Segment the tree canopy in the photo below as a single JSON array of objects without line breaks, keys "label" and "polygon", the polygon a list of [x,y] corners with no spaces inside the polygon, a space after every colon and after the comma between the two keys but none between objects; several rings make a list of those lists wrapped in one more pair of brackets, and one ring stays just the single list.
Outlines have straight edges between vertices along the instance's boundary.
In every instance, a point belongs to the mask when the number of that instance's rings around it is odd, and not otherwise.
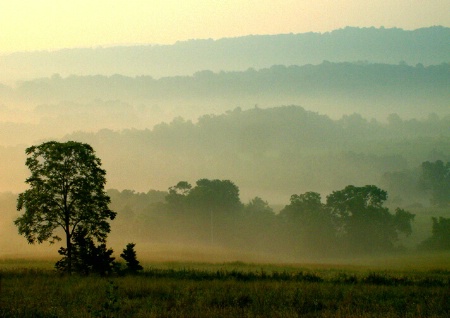
[{"label": "tree canopy", "polygon": [[206,179],[201,179],[196,182],[196,186],[189,191],[188,200],[192,206],[205,209],[213,209],[217,211],[229,213],[241,208],[242,204],[239,195],[239,188],[234,183],[229,180],[220,180],[216,179],[212,180]]},{"label": "tree canopy", "polygon": [[338,230],[339,234],[346,238],[346,248],[360,252],[365,253],[381,251],[392,249],[397,241],[400,233],[407,235],[411,234],[411,225],[414,215],[402,209],[397,208],[394,215],[383,205],[387,199],[387,192],[373,185],[368,185],[361,187],[350,185],[341,190],[332,192],[327,198],[327,205],[331,210],[338,226]]}]

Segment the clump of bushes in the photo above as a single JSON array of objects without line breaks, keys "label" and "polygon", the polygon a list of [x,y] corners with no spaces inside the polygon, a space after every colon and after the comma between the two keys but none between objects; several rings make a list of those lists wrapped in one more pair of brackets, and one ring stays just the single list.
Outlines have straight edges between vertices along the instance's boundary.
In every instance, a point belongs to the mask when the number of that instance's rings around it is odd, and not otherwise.
[{"label": "clump of bushes", "polygon": [[[72,243],[71,258],[69,258],[69,252],[67,248],[61,247],[58,252],[64,257],[55,264],[55,268],[62,272],[76,273],[82,275],[97,274],[103,276],[114,274],[132,273],[134,274],[143,269],[136,257],[136,253],[134,249],[135,243],[129,243],[120,255],[126,262],[126,268],[124,271],[120,263],[115,261],[115,257],[112,256],[113,250],[107,247],[105,243],[96,245],[91,237],[89,237],[86,230],[81,228],[73,234]],[[70,264],[68,259],[71,259]]]}]

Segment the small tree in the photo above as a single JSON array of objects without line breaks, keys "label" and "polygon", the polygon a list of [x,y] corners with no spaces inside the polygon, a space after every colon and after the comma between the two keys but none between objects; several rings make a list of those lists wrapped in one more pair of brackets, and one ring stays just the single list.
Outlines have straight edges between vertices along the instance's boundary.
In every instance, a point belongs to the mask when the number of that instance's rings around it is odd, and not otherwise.
[{"label": "small tree", "polygon": [[84,236],[88,239],[94,239],[101,243],[105,243],[107,235],[110,231],[108,220],[113,220],[117,214],[108,208],[110,200],[104,189],[106,172],[101,167],[101,160],[95,156],[93,148],[87,144],[71,141],[64,143],[52,141],[37,146],[33,146],[26,149],[27,158],[26,165],[31,170],[31,175],[25,182],[31,187],[19,195],[17,203],[17,210],[25,210],[24,214],[14,221],[20,234],[24,235],[30,244],[49,240],[51,244],[62,239],[58,235],[54,235],[55,229],[60,228],[64,231],[66,244],[65,252],[67,264],[66,268],[67,272],[72,273],[73,236],[81,226],[86,232]]},{"label": "small tree", "polygon": [[137,260],[136,255],[136,253],[134,249],[135,245],[134,243],[129,243],[123,251],[123,253],[119,255],[122,258],[126,261],[127,267],[127,271],[132,272],[130,273],[135,273],[140,270],[143,270],[143,267],[138,263],[141,263]]}]

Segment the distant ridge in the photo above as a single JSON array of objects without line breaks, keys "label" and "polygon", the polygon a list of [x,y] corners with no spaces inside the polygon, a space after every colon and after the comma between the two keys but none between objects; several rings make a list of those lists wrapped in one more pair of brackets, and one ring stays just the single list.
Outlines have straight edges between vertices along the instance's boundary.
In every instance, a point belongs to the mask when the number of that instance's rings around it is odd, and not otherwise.
[{"label": "distant ridge", "polygon": [[150,128],[163,121],[170,121],[177,117],[195,121],[200,116],[207,114],[219,114],[239,107],[243,109],[256,108],[267,108],[284,105],[299,105],[308,110],[325,114],[335,119],[347,114],[358,113],[366,117],[384,121],[390,114],[395,113],[406,119],[427,117],[431,113],[438,116],[449,116],[450,84],[450,62],[438,65],[424,66],[360,63],[337,63],[325,62],[318,65],[288,66],[278,65],[258,70],[252,69],[242,72],[217,72],[205,71],[197,72],[192,76],[165,77],[157,80],[149,76],[129,77],[120,75],[108,76],[74,76],[62,77],[57,75],[23,82],[14,87],[0,86],[0,145],[12,145],[42,138],[54,138],[75,131],[95,131],[105,128],[113,129]]},{"label": "distant ridge", "polygon": [[324,60],[332,62],[348,62],[365,61],[373,63],[397,64],[403,62],[412,65],[419,63],[429,65],[450,62],[450,27],[434,26],[410,31],[396,28],[361,28],[349,27],[325,33],[311,33],[268,35],[252,35],[233,38],[193,40],[178,42],[172,45],[150,45],[68,49],[51,52],[44,51],[32,52],[21,52],[0,56],[0,82],[11,83],[15,81],[50,76],[55,73],[65,76],[72,75],[108,75],[119,74],[128,76],[147,75],[158,78],[167,76],[190,75],[200,70],[223,71],[241,71],[250,68],[260,69],[274,65],[292,65],[321,64]]}]

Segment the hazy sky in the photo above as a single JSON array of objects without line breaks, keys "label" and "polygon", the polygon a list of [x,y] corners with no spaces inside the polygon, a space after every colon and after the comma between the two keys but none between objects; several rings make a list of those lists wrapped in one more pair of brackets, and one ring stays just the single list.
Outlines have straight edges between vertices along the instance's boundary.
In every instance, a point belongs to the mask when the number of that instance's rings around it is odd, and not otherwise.
[{"label": "hazy sky", "polygon": [[170,44],[180,40],[199,38],[211,38],[232,37],[251,34],[263,34],[315,32],[323,32],[347,26],[375,26],[396,27],[411,29],[435,25],[450,26],[450,0],[281,0],[137,0],[77,0],[73,1],[61,0],[0,0],[0,53],[27,50],[51,50],[72,47],[88,47],[143,43],[150,44]]}]

